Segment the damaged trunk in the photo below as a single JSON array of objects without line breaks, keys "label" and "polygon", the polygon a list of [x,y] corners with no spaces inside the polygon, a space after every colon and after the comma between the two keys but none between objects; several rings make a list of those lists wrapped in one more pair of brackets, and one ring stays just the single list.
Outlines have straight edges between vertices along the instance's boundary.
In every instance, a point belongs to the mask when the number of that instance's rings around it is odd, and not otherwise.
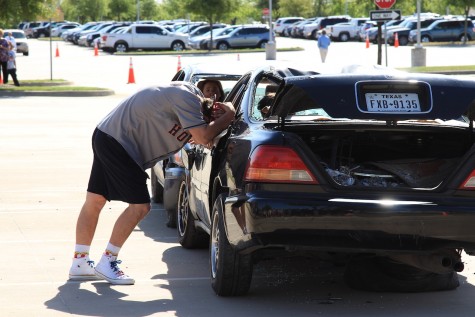
[{"label": "damaged trunk", "polygon": [[355,129],[324,129],[320,127],[312,132],[310,126],[303,127],[289,126],[285,130],[297,133],[318,159],[319,164],[336,184],[343,186],[398,188],[413,188],[434,189],[443,183],[457,168],[462,160],[472,148],[473,142],[473,136],[466,128],[454,127],[419,127],[404,128],[400,126],[388,130],[388,127]]}]

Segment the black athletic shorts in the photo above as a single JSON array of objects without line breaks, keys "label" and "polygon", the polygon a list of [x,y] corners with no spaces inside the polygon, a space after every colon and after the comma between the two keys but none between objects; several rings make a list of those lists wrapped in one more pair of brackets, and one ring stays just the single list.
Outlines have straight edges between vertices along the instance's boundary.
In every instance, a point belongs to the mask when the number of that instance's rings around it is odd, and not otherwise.
[{"label": "black athletic shorts", "polygon": [[88,187],[88,192],[99,194],[103,196],[109,201],[114,200],[122,201],[131,204],[139,204],[150,203],[150,196],[147,185],[148,176],[128,154],[124,149],[121,144],[112,137],[96,128],[93,134],[92,141],[92,145],[94,156]]}]

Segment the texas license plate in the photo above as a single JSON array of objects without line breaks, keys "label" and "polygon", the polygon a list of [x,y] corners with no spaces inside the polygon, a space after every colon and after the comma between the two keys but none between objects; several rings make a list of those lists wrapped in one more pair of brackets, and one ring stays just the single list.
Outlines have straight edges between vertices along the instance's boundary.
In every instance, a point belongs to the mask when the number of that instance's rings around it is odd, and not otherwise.
[{"label": "texas license plate", "polygon": [[367,111],[372,112],[421,112],[420,104],[418,94],[414,93],[366,93],[365,95],[367,107]]}]

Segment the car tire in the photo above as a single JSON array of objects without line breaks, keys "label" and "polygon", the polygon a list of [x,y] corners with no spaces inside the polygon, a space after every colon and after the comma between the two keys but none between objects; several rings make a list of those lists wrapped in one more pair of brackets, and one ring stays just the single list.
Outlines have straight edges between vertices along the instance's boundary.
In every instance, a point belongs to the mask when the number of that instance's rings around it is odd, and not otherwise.
[{"label": "car tire", "polygon": [[171,46],[171,49],[174,51],[183,51],[185,48],[185,44],[183,42],[179,41],[174,41]]},{"label": "car tire", "polygon": [[226,195],[222,194],[217,198],[213,207],[213,213],[211,233],[209,252],[210,260],[211,285],[216,294],[220,296],[236,296],[245,295],[249,290],[252,280],[253,266],[252,255],[249,254],[245,255],[239,254],[230,244],[227,238],[224,223],[224,214],[223,201]]},{"label": "car tire", "polygon": [[453,290],[459,286],[458,276],[455,271],[443,274],[430,272],[405,264],[398,262],[387,257],[359,257],[350,261],[347,265],[344,275],[344,279],[347,285],[355,289],[367,291],[384,292],[424,292]]},{"label": "car tire", "polygon": [[421,42],[423,43],[427,43],[431,42],[431,40],[429,36],[425,35],[421,37]]},{"label": "car tire", "polygon": [[315,29],[312,33],[310,38],[316,40],[318,39],[318,31],[316,30]]},{"label": "car tire", "polygon": [[[177,228],[177,213],[178,208],[177,204],[178,202],[177,198],[178,194],[174,191],[175,187],[171,185],[171,182],[165,178],[164,190],[167,189],[167,195],[164,195],[163,199],[163,203],[164,207],[167,212],[167,221],[166,226],[172,228]],[[182,174],[179,179],[175,180],[174,182],[181,184],[186,178],[185,174]]]},{"label": "car tire", "polygon": [[408,38],[405,36],[401,36],[397,39],[399,40],[399,44],[400,46],[404,46],[408,45]]},{"label": "car tire", "polygon": [[24,57],[25,56],[29,56],[29,52],[23,52]]},{"label": "car tire", "polygon": [[470,36],[468,35],[463,34],[459,36],[459,41],[462,42],[464,41],[464,38],[466,42],[467,40],[467,42],[471,40]]},{"label": "car tire", "polygon": [[164,189],[162,185],[158,182],[158,178],[152,168],[151,171],[151,185],[152,197],[152,201],[156,203],[161,203],[163,202],[164,194]]},{"label": "car tire", "polygon": [[341,33],[339,36],[339,41],[342,42],[347,42],[350,38],[348,33]]},{"label": "car tire", "polygon": [[220,42],[217,44],[217,48],[220,50],[228,50],[229,48],[229,44],[225,42]]},{"label": "car tire", "polygon": [[189,202],[189,195],[187,183],[186,179],[180,185],[178,194],[177,217],[176,225],[179,238],[179,242],[184,248],[188,249],[203,248],[207,246],[209,242],[209,237],[204,231],[200,231],[195,227],[194,222],[194,217],[190,209]]},{"label": "car tire", "polygon": [[265,48],[268,41],[266,40],[262,40],[264,41],[259,42],[257,46],[257,48]]},{"label": "car tire", "polygon": [[120,43],[115,43],[114,48],[116,52],[126,52],[128,51],[128,47],[127,43],[123,42],[118,42]]}]

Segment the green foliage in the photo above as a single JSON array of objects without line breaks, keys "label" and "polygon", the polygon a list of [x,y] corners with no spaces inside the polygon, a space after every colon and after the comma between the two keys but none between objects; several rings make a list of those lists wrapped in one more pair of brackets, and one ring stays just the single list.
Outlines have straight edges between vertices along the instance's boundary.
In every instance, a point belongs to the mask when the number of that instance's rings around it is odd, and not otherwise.
[{"label": "green foliage", "polygon": [[[82,23],[94,20],[136,20],[137,14],[137,1],[140,1],[140,19],[154,20],[177,19],[204,20],[216,22],[235,23],[265,22],[262,16],[262,8],[269,8],[269,0],[164,0],[159,4],[154,0],[61,0],[61,6],[65,19]],[[284,16],[298,16],[309,17],[335,15],[349,15],[355,17],[369,16],[369,11],[377,9],[374,0],[272,0],[272,16],[274,20]],[[0,0],[0,27],[14,27],[21,21],[47,20],[54,17],[58,0]],[[475,7],[475,0],[421,0],[421,12],[429,12],[458,15],[466,14],[468,8]],[[393,8],[401,11],[404,16],[413,15],[416,11],[416,0],[398,0]]]},{"label": "green foliage", "polygon": [[130,18],[136,16],[136,8],[134,4],[136,2],[133,0],[112,0],[114,1],[110,1],[108,6],[110,14],[113,18],[113,19],[117,21],[128,20],[136,20],[136,18]]},{"label": "green foliage", "polygon": [[140,0],[140,19],[143,20],[160,20],[159,13],[159,8],[156,1],[154,0]]},{"label": "green foliage", "polygon": [[303,16],[308,17],[313,16],[313,7],[312,9],[313,0],[280,0],[280,13],[284,16]]},{"label": "green foliage", "polygon": [[40,19],[47,20],[52,17],[55,12],[57,0],[46,0],[42,1],[34,0],[0,0],[0,27],[4,28],[11,27],[16,27],[19,22],[24,21],[35,21]]}]

